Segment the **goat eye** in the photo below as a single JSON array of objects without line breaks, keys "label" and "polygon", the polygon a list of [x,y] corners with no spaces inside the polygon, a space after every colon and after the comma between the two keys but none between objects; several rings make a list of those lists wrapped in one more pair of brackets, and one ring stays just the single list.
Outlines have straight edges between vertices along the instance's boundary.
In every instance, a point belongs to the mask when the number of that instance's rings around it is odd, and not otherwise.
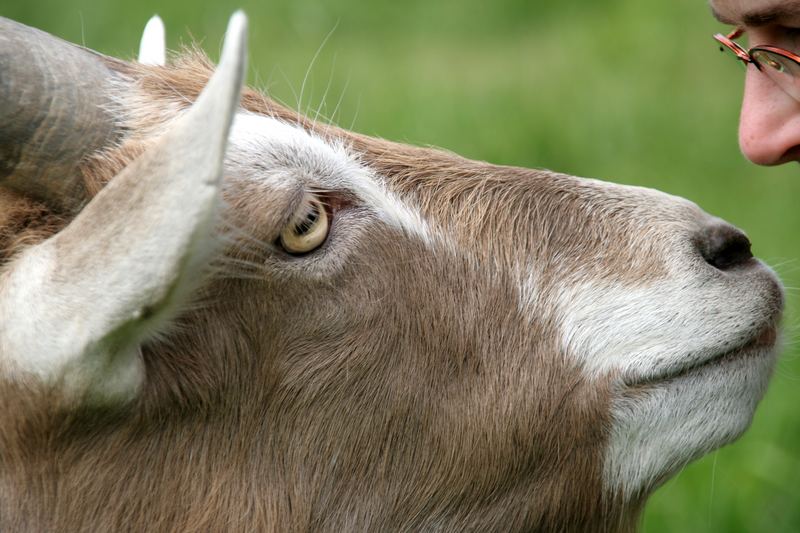
[{"label": "goat eye", "polygon": [[288,225],[282,230],[279,240],[281,245],[288,253],[297,255],[307,253],[319,247],[325,240],[329,231],[329,217],[324,205],[316,196],[308,194],[303,200],[302,204]]}]

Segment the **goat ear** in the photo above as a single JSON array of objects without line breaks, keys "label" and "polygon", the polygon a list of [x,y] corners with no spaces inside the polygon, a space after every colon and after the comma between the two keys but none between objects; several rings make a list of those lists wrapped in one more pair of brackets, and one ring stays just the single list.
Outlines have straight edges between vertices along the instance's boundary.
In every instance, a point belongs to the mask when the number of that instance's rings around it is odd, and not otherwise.
[{"label": "goat ear", "polygon": [[246,60],[246,17],[238,11],[229,22],[220,65],[197,100],[154,144],[113,179],[61,233],[21,254],[0,289],[0,369],[8,378],[34,376],[58,388],[67,398],[104,403],[117,403],[134,398],[144,379],[144,370],[138,348],[143,339],[163,325],[188,296],[213,247],[212,233],[220,200],[220,186],[223,161],[230,125],[238,107]]},{"label": "goat ear", "polygon": [[158,15],[154,15],[148,22],[145,27],[140,43],[138,61],[143,64],[161,66],[165,65],[166,61],[166,54],[165,31],[163,21]]}]

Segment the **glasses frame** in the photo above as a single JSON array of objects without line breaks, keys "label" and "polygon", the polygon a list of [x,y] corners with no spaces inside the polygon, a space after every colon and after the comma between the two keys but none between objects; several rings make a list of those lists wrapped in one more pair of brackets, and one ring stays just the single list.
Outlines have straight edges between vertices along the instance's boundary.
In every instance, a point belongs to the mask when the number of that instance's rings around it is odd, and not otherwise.
[{"label": "glasses frame", "polygon": [[[743,29],[736,29],[727,35],[719,33],[714,35],[714,39],[734,53],[745,65],[752,64],[760,71],[762,71],[762,65],[754,58],[753,53],[760,50],[781,56],[797,64],[800,70],[800,56],[782,48],[769,45],[760,45],[754,46],[747,50],[733,40],[745,33]],[[791,93],[783,87],[780,87],[795,99],[800,100],[800,96]]]}]

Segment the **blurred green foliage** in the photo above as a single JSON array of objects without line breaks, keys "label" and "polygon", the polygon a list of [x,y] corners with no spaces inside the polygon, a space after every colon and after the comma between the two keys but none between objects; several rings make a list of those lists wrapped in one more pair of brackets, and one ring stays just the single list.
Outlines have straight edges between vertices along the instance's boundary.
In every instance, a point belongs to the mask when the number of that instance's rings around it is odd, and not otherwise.
[{"label": "blurred green foliage", "polygon": [[711,18],[705,0],[593,0],[403,0],[331,0],[242,0],[239,5],[201,0],[143,0],[136,2],[97,0],[2,0],[1,14],[111,55],[133,58],[143,24],[156,11],[165,20],[171,49],[197,38],[214,59],[217,55],[228,16],[239,6],[250,15],[250,81],[287,104],[361,132],[410,143],[437,145],[476,159],[521,166],[542,167],[629,184],[652,187],[689,198],[707,210],[747,230],[756,254],[774,266],[789,288],[785,333],[787,349],[750,431],[737,442],[689,466],[654,495],[646,510],[642,530],[647,533],[684,531],[769,532],[800,531],[800,363],[796,344],[800,246],[800,180],[796,165],[766,170],[746,162],[737,149],[736,128],[743,73],[730,58],[721,56],[710,35],[723,28]]}]

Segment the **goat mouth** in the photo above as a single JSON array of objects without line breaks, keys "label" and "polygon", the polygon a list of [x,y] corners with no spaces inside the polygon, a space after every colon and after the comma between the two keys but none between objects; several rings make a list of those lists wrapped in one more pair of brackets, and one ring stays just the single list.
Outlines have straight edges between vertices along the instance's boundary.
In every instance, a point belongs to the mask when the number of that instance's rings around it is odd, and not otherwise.
[{"label": "goat mouth", "polygon": [[729,362],[751,357],[759,358],[764,354],[773,351],[778,341],[778,330],[776,325],[770,324],[761,329],[754,335],[736,347],[721,352],[709,358],[678,369],[673,369],[639,380],[625,383],[632,387],[644,387],[666,383],[687,376],[699,371],[717,366],[722,366]]}]

